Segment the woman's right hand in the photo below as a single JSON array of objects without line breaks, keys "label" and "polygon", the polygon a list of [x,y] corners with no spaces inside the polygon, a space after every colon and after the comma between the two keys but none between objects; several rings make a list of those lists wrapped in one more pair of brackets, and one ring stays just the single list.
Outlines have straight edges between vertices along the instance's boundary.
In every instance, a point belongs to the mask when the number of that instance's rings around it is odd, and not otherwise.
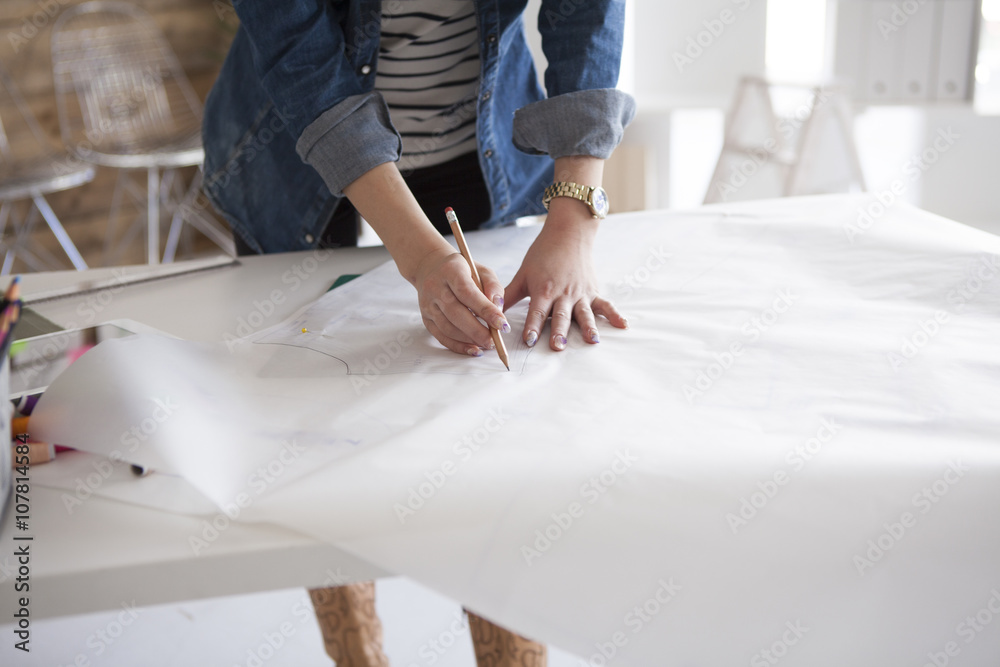
[{"label": "woman's right hand", "polygon": [[447,348],[457,353],[477,357],[494,347],[490,331],[477,317],[505,333],[511,330],[502,310],[504,290],[495,273],[489,268],[477,263],[477,269],[483,285],[482,291],[477,287],[468,263],[462,255],[446,244],[425,254],[417,264],[412,282],[418,293],[418,302],[424,325],[434,338]]},{"label": "woman's right hand", "polygon": [[402,276],[416,288],[422,319],[429,332],[445,347],[460,354],[480,357],[485,349],[491,349],[493,344],[490,332],[476,317],[505,332],[511,330],[502,311],[504,289],[492,269],[476,264],[485,290],[480,290],[473,279],[471,270],[464,257],[451,246],[433,226],[416,201],[394,163],[386,163],[369,170],[343,190],[355,207],[373,227],[393,258]]}]

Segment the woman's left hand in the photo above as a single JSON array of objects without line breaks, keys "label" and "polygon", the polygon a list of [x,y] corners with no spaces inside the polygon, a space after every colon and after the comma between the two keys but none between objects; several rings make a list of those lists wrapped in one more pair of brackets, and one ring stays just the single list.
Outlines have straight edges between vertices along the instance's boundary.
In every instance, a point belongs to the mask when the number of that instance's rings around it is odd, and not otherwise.
[{"label": "woman's left hand", "polygon": [[542,230],[526,254],[521,266],[511,282],[504,290],[505,311],[527,296],[531,301],[522,336],[528,347],[533,346],[542,335],[547,317],[552,319],[549,346],[556,351],[565,349],[572,320],[578,324],[585,342],[594,344],[600,341],[596,317],[603,316],[615,327],[623,329],[628,327],[627,321],[610,301],[599,296],[591,254],[598,221],[592,218],[585,204],[568,198],[556,198],[551,202],[549,214]]}]

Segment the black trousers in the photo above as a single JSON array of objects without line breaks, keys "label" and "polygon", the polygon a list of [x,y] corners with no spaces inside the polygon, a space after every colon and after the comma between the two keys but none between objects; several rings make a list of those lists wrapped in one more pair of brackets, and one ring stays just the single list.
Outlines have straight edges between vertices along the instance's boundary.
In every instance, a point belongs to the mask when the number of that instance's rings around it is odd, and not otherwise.
[{"label": "black trousers", "polygon": [[[449,206],[455,210],[460,220],[464,231],[474,230],[490,218],[491,210],[489,195],[479,164],[477,153],[472,152],[437,166],[418,169],[404,175],[404,179],[422,209],[435,227],[444,235],[451,234],[444,211]],[[320,239],[319,248],[356,247],[359,230],[359,215],[347,198],[343,198],[334,211]],[[254,254],[239,237],[235,236],[238,255]]]}]

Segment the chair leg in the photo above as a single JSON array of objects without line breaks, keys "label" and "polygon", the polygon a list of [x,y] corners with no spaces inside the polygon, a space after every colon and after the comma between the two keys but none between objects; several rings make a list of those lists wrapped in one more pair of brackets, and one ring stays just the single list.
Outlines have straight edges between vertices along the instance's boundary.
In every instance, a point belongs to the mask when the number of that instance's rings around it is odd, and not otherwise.
[{"label": "chair leg", "polygon": [[127,172],[123,169],[117,170],[116,181],[112,196],[109,212],[108,223],[105,233],[105,237],[104,248],[102,258],[102,266],[108,266],[112,257],[118,227],[119,217],[121,213],[121,204],[126,188],[125,180],[127,177]]},{"label": "chair leg", "polygon": [[[174,261],[184,221],[184,207],[187,202],[187,195],[181,198],[179,205],[174,206],[171,222],[163,257],[163,263],[171,263]],[[194,187],[194,182],[191,186]]]},{"label": "chair leg", "polygon": [[[179,171],[175,169],[170,172],[172,176],[168,195],[165,201],[171,218],[171,222],[162,261],[166,263],[172,263],[175,259],[183,230],[185,205],[188,201],[188,193],[184,188],[179,175]],[[198,178],[196,174],[191,187],[193,187]]]},{"label": "chair leg", "polygon": [[200,193],[203,176],[203,170],[199,167],[186,194],[179,206],[175,209],[164,255],[164,263],[173,262],[184,222],[191,225],[222,249],[229,256],[236,257],[236,252],[231,233],[222,228],[208,217],[203,215],[194,204]]},{"label": "chair leg", "polygon": [[545,667],[547,663],[547,646],[515,634],[493,623],[466,610],[475,654],[478,667]]},{"label": "chair leg", "polygon": [[375,610],[375,582],[363,583],[308,590],[323,637],[326,653],[335,661],[337,667],[389,667],[389,661],[382,649],[382,626]]},{"label": "chair leg", "polygon": [[34,201],[26,200],[28,215],[20,216],[15,207],[15,202],[5,201],[0,208],[0,228],[9,241],[0,244],[0,252],[4,253],[3,262],[0,266],[0,275],[9,275],[13,269],[15,260],[19,258],[31,271],[44,271],[62,268],[63,264],[42,246],[36,246],[34,250],[30,249],[30,240],[31,234],[40,214],[44,215],[47,204],[38,207]]},{"label": "chair leg", "polygon": [[66,231],[45,199],[40,195],[36,195],[33,199],[34,204],[37,208],[74,266],[79,271],[85,270],[89,267],[81,255]]},{"label": "chair leg", "polygon": [[171,263],[175,260],[176,252],[183,224],[183,217],[179,208],[174,214],[171,223],[162,261],[164,264]]},{"label": "chair leg", "polygon": [[159,217],[160,213],[159,204],[160,187],[159,182],[159,167],[152,167],[148,169],[147,184],[147,264],[154,265],[159,263]]}]

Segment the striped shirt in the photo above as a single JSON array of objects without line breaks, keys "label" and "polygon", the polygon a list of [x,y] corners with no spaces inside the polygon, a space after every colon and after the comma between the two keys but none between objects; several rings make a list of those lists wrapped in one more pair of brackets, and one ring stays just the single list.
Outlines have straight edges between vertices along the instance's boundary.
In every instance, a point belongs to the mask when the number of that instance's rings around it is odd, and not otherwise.
[{"label": "striped shirt", "polygon": [[437,165],[476,149],[476,109],[480,71],[479,42],[474,3],[470,0],[389,0],[383,2],[381,40],[375,86],[387,102],[392,122],[402,138],[402,155],[398,167],[403,171]]}]

